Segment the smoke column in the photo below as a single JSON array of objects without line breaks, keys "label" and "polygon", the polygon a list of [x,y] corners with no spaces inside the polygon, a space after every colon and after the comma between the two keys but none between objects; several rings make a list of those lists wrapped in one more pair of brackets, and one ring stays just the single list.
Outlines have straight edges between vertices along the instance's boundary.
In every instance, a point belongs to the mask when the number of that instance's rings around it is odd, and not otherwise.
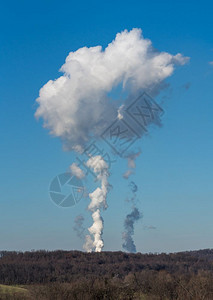
[{"label": "smoke column", "polygon": [[106,210],[107,204],[106,200],[109,186],[108,181],[108,176],[109,176],[107,163],[103,160],[101,156],[95,156],[90,158],[87,162],[87,166],[91,168],[97,175],[97,180],[101,182],[101,186],[88,195],[91,201],[88,208],[92,213],[93,224],[88,230],[90,234],[86,236],[86,240],[84,245],[84,249],[88,252],[91,252],[94,248],[96,252],[101,252],[104,245],[102,238],[103,228],[103,220],[100,213],[101,208]]},{"label": "smoke column", "polygon": [[82,215],[78,215],[78,217],[77,215],[74,221],[74,226],[73,228],[77,235],[80,239],[83,239],[85,235],[85,229],[83,225],[84,221],[84,217]]},{"label": "smoke column", "polygon": [[[65,62],[61,68],[62,75],[54,80],[50,80],[39,90],[39,96],[36,100],[38,107],[34,117],[43,119],[43,126],[49,130],[52,135],[61,139],[64,150],[74,151],[82,153],[90,141],[94,139],[98,140],[103,132],[116,118],[123,119],[122,110],[128,101],[124,100],[121,104],[119,101],[111,101],[110,92],[117,87],[121,87],[122,92],[126,93],[128,99],[132,99],[140,94],[142,90],[152,94],[158,94],[161,90],[165,79],[172,75],[176,66],[185,64],[189,59],[179,53],[175,55],[165,52],[161,52],[152,46],[151,40],[144,38],[141,29],[134,28],[130,31],[125,30],[117,34],[114,40],[103,50],[101,46],[89,47],[83,47],[74,52],[70,52],[66,58]],[[92,167],[102,185],[89,195],[91,202],[88,208],[92,213],[93,225],[88,229],[90,234],[86,236],[84,248],[88,251],[100,251],[103,247],[102,233],[103,229],[103,220],[101,216],[101,209],[107,208],[106,199],[108,188],[108,167],[102,158],[99,156],[99,162],[102,167],[97,167],[94,163],[94,158],[89,159],[88,163],[88,167]],[[75,163],[70,168],[72,173],[79,178],[84,178],[84,173],[80,171]],[[135,209],[129,220],[136,220],[138,215]],[[134,164],[125,176],[127,179],[132,173],[134,168]],[[131,235],[132,231],[125,230]]]},{"label": "smoke column", "polygon": [[124,222],[124,226],[125,230],[123,234],[123,238],[124,242],[123,241],[122,247],[129,252],[137,253],[136,252],[136,247],[133,240],[134,230],[134,223],[139,220],[142,216],[138,209],[139,208],[134,207],[131,213],[127,215]]},{"label": "smoke column", "polygon": [[[142,214],[140,213],[138,208],[136,206],[136,199],[138,188],[134,181],[131,181],[129,184],[130,189],[132,194],[129,200],[130,201],[132,205],[132,209],[131,213],[127,214],[124,221],[124,230],[125,230],[122,235],[122,237],[124,241],[122,245],[123,249],[124,249],[129,252],[136,252],[136,247],[133,239],[134,233],[134,228],[135,222],[142,218]],[[129,178],[133,173],[133,171],[136,167],[136,161],[135,163],[136,158],[140,156],[141,152],[142,151],[137,151],[139,152],[129,154],[126,157],[128,161],[128,170],[123,174],[123,178],[125,179],[129,179]]]},{"label": "smoke column", "polygon": [[135,253],[136,251],[136,247],[133,239],[134,233],[134,226],[135,222],[142,218],[142,214],[140,213],[138,207],[137,209],[136,204],[135,202],[138,189],[137,185],[132,181],[131,181],[129,185],[130,188],[132,193],[130,200],[132,204],[132,209],[131,213],[127,214],[124,221],[124,227],[125,231],[123,233],[122,237],[124,241],[122,245],[123,248],[129,252],[131,252]]}]

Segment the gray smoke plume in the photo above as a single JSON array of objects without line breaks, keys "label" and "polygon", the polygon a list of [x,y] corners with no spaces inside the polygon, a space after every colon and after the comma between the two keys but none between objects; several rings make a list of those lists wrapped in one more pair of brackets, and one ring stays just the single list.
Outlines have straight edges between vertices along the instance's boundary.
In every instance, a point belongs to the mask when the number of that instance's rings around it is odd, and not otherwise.
[{"label": "gray smoke plume", "polygon": [[77,235],[80,239],[84,239],[85,235],[85,229],[83,225],[84,221],[84,219],[83,215],[80,215],[76,216],[76,217],[74,221],[74,224],[73,228]]},{"label": "gray smoke plume", "polygon": [[127,202],[130,202],[134,205],[132,206],[136,206],[136,202],[135,204],[136,200],[135,202],[137,195],[138,187],[135,183],[134,181],[131,181],[128,185],[130,189],[131,193],[131,195],[128,199],[127,197]]},{"label": "gray smoke plume", "polygon": [[124,228],[125,230],[122,235],[122,238],[124,241],[122,245],[123,249],[128,250],[126,251],[135,253],[136,251],[136,247],[133,239],[134,233],[134,228],[135,222],[142,218],[142,214],[136,206],[136,200],[138,188],[134,181],[131,181],[129,184],[130,189],[132,194],[131,199],[130,197],[129,202],[131,202],[133,207],[131,213],[127,214],[124,221]]},{"label": "gray smoke plume", "polygon": [[134,230],[134,226],[135,222],[139,220],[142,216],[143,215],[139,212],[138,208],[134,207],[132,210],[132,212],[126,216],[124,223],[125,232],[123,233],[123,237],[124,243],[123,241],[122,247],[129,252],[137,253],[136,252],[136,247],[133,240]]},{"label": "gray smoke plume", "polygon": [[132,181],[131,181],[129,185],[131,190],[135,197],[135,195],[138,189],[137,185]]}]

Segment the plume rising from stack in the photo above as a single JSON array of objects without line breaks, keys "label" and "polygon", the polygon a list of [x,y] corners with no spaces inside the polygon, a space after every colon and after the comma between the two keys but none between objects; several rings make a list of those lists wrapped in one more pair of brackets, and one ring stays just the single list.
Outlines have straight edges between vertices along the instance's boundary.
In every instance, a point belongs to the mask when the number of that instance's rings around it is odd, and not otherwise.
[{"label": "plume rising from stack", "polygon": [[95,156],[90,158],[87,162],[87,166],[93,170],[97,176],[97,180],[101,183],[101,187],[98,187],[96,190],[89,194],[91,201],[88,208],[92,213],[93,224],[88,230],[90,234],[86,236],[86,241],[84,245],[84,249],[90,253],[94,248],[96,252],[100,252],[104,245],[102,238],[103,228],[103,220],[100,213],[101,209],[107,209],[107,204],[106,200],[109,186],[108,181],[108,177],[109,175],[108,170],[108,166],[101,156]]},{"label": "plume rising from stack", "polygon": [[[124,221],[124,227],[125,231],[123,232],[122,237],[124,241],[122,245],[123,249],[127,250],[126,251],[135,253],[136,251],[136,247],[133,239],[134,233],[134,226],[137,221],[142,218],[142,214],[136,206],[136,200],[138,188],[134,181],[131,181],[129,184],[130,189],[132,194],[129,200],[130,201],[132,205],[132,209],[131,213],[127,214]],[[135,163],[134,161],[134,165],[135,167]]]},{"label": "plume rising from stack", "polygon": [[[126,93],[128,99],[139,95],[142,90],[156,95],[161,89],[164,80],[172,75],[176,65],[184,65],[189,59],[179,54],[173,55],[166,52],[157,51],[152,45],[151,41],[143,37],[141,29],[134,28],[130,31],[125,30],[117,34],[114,40],[103,50],[101,46],[91,47],[83,47],[74,52],[70,52],[60,70],[63,74],[58,78],[54,80],[50,80],[41,88],[37,99],[38,107],[35,114],[36,118],[42,118],[44,122],[44,127],[49,129],[51,134],[61,139],[64,149],[77,152],[82,153],[92,138],[98,140],[105,129],[117,118],[120,120],[124,119],[122,111],[128,101],[111,101],[110,92],[117,87],[121,87],[122,92]],[[100,251],[103,247],[102,233],[103,229],[103,220],[101,216],[101,209],[107,209],[106,198],[108,190],[108,166],[101,157],[98,158],[99,164],[99,168],[94,162],[95,157],[91,157],[87,163],[88,167],[93,169],[102,185],[89,195],[91,202],[88,208],[92,213],[93,225],[88,229],[90,234],[86,236],[84,248],[88,251]],[[75,163],[71,166],[71,173],[81,179],[85,177],[85,175]],[[124,178],[128,179],[135,167],[133,158],[128,161],[131,164]],[[137,220],[138,216],[137,211],[135,210],[129,215],[127,224],[131,220]],[[134,231],[125,229],[129,236]]]},{"label": "plume rising from stack", "polygon": [[138,209],[139,208],[134,207],[129,215],[128,213],[127,215],[124,222],[124,226],[125,230],[123,234],[123,238],[124,242],[123,241],[122,247],[129,252],[137,253],[136,252],[136,247],[133,239],[134,231],[134,226],[135,222],[139,220],[142,216]]}]

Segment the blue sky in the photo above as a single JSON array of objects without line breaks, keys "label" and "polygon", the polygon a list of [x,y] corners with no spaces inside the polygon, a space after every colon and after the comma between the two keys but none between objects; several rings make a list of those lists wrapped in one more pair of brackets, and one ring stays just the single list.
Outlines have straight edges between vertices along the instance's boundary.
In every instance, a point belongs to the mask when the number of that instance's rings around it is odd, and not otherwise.
[{"label": "blue sky", "polygon": [[[35,1],[12,1],[1,5],[0,16],[0,137],[1,145],[0,166],[1,198],[0,221],[0,249],[13,250],[52,249],[81,249],[82,241],[78,239],[72,229],[75,216],[82,212],[86,219],[85,225],[90,225],[92,221],[90,215],[86,210],[87,200],[81,202],[77,205],[68,209],[62,209],[53,204],[48,195],[48,187],[53,177],[67,170],[68,166],[75,161],[75,154],[63,152],[60,140],[52,137],[42,127],[42,123],[35,120],[34,115],[36,109],[35,102],[40,88],[50,79],[55,79],[60,75],[58,71],[70,51],[74,51],[81,47],[101,45],[105,48],[114,38],[116,33],[125,29],[142,28],[144,37],[151,39],[155,48],[174,54],[179,52],[190,57],[190,63],[177,69],[169,80],[170,86],[166,92],[167,97],[164,101],[163,127],[150,129],[149,136],[144,138],[139,145],[143,153],[137,161],[137,168],[133,177],[139,188],[140,208],[143,212],[143,218],[135,227],[135,243],[139,252],[165,252],[206,248],[212,248],[213,223],[212,219],[213,207],[212,197],[213,193],[212,181],[213,175],[212,156],[213,150],[212,125],[213,67],[209,63],[213,58],[213,24],[212,13],[213,5],[211,1],[107,1],[107,3],[99,1]],[[105,227],[104,232],[105,250],[121,250],[123,225],[123,218],[130,208],[125,201],[128,188],[121,176],[126,167],[126,161],[118,161],[113,168],[110,181],[114,186],[109,195],[108,201],[109,207],[104,213]],[[145,230],[144,226],[154,225],[156,230]]]}]

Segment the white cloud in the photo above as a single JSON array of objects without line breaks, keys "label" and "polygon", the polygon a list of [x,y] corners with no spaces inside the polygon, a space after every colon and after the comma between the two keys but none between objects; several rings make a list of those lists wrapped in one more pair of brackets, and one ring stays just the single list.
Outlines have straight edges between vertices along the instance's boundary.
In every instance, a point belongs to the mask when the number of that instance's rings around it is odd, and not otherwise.
[{"label": "white cloud", "polygon": [[172,75],[175,65],[183,65],[188,59],[180,54],[172,55],[166,52],[159,52],[154,49],[150,40],[143,38],[141,29],[134,29],[128,32],[127,30],[117,34],[115,39],[103,50],[101,46],[87,48],[83,47],[74,52],[70,52],[66,59],[65,63],[61,68],[62,76],[55,80],[50,80],[41,88],[37,102],[39,106],[34,116],[43,118],[44,122],[44,127],[48,128],[53,135],[61,138],[66,148],[70,150],[82,149],[87,141],[94,135],[97,139],[107,124],[114,120],[117,116],[118,112],[116,101],[110,101],[108,94],[112,89],[121,84],[123,89],[130,93],[138,94],[139,90],[151,90],[160,86],[163,80]]}]

